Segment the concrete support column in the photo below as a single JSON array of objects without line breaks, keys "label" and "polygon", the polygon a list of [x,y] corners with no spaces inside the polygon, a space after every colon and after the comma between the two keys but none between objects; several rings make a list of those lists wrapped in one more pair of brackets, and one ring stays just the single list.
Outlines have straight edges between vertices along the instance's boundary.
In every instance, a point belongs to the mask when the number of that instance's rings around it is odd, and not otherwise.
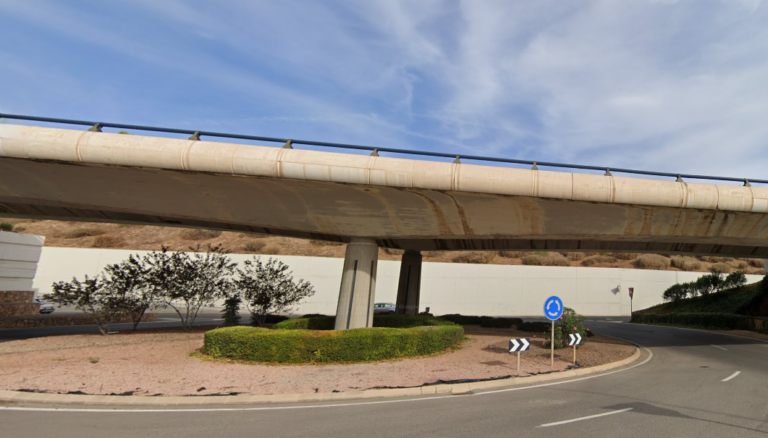
[{"label": "concrete support column", "polygon": [[406,315],[418,315],[419,306],[422,262],[422,256],[420,252],[408,250],[404,253],[402,257],[399,280],[396,307],[396,313]]},{"label": "concrete support column", "polygon": [[360,238],[355,238],[347,245],[335,324],[335,330],[341,330],[357,328],[372,327],[373,321],[373,307],[375,295],[376,274],[378,255],[378,247],[374,239]]},{"label": "concrete support column", "polygon": [[768,275],[768,259],[763,259],[764,265],[764,271],[765,275]]}]

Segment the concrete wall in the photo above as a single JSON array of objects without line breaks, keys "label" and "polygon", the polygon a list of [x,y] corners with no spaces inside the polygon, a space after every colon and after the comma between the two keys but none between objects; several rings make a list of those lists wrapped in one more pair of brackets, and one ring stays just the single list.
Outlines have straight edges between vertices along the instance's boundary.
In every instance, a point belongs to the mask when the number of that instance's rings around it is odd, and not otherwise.
[{"label": "concrete wall", "polygon": [[[460,313],[464,314],[493,315],[541,316],[544,299],[551,295],[559,295],[568,306],[585,315],[617,316],[630,314],[629,287],[635,287],[634,309],[642,309],[662,302],[661,293],[673,283],[690,281],[704,274],[670,271],[635,270],[607,268],[517,266],[432,263],[424,263],[423,270],[420,310],[428,306],[434,314]],[[69,280],[72,276],[95,275],[107,264],[121,261],[131,253],[142,253],[141,251],[59,248],[45,247],[34,284],[43,293],[50,292],[51,284],[56,281]],[[335,258],[288,256],[271,256],[281,260],[290,266],[296,278],[302,278],[314,284],[316,294],[296,309],[296,313],[335,313],[340,285],[343,260]],[[379,260],[375,302],[395,302],[400,262]],[[251,257],[247,255],[231,255],[235,261],[240,262]],[[762,276],[748,275],[749,282],[759,281]]]},{"label": "concrete wall", "polygon": [[34,280],[45,237],[0,231],[0,291],[32,291]]}]

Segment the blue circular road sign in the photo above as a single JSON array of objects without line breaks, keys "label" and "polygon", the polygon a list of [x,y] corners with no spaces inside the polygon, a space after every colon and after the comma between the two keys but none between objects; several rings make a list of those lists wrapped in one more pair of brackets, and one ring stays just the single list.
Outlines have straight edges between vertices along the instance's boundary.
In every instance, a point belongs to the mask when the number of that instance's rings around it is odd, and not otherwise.
[{"label": "blue circular road sign", "polygon": [[551,296],[545,301],[544,308],[544,312],[546,317],[550,320],[557,320],[562,316],[564,308],[562,300],[556,296]]}]

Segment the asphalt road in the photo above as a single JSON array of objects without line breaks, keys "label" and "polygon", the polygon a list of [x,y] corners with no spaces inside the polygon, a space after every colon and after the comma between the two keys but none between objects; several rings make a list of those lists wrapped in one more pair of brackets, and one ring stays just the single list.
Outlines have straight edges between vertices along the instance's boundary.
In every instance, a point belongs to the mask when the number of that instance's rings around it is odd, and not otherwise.
[{"label": "asphalt road", "polygon": [[243,436],[276,437],[462,437],[736,437],[767,437],[768,430],[768,343],[707,332],[602,321],[587,324],[593,331],[629,340],[644,346],[644,364],[616,372],[559,383],[473,394],[393,400],[351,402],[305,406],[262,406],[250,409],[181,411],[177,409],[150,412],[32,411],[0,409],[0,437],[186,437]]}]

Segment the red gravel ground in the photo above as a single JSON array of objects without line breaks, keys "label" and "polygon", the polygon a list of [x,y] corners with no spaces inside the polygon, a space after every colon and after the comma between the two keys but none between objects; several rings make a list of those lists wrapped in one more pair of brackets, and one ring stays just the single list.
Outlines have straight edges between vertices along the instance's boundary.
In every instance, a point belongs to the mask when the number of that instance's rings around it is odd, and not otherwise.
[{"label": "red gravel ground", "polygon": [[[91,394],[179,395],[304,393],[361,390],[382,387],[408,387],[443,381],[524,375],[563,370],[572,365],[572,349],[556,350],[554,368],[549,366],[549,350],[542,347],[543,335],[506,329],[485,329],[468,325],[466,329],[468,339],[456,350],[432,356],[370,363],[323,365],[281,365],[247,364],[207,360],[193,354],[202,347],[202,330],[189,333],[174,331],[143,331],[102,336],[97,334],[48,337],[0,343],[0,390],[31,390],[57,393],[80,392]],[[610,338],[595,336],[577,352],[577,363],[584,367],[600,365],[630,357],[636,349],[632,346]],[[533,341],[531,350],[522,353],[521,370],[516,372],[516,356],[507,353],[509,338],[528,337]]]}]

